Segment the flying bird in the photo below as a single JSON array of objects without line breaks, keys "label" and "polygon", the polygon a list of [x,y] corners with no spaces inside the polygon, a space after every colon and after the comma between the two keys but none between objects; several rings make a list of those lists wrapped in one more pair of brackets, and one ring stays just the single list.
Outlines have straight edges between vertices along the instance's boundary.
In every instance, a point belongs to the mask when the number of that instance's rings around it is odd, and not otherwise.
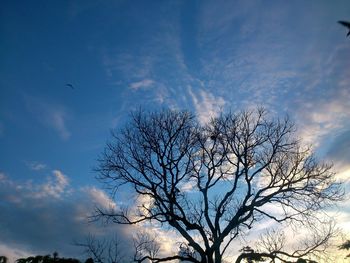
[{"label": "flying bird", "polygon": [[72,84],[68,83],[67,82],[66,86],[72,88],[70,89],[74,89],[74,86]]},{"label": "flying bird", "polygon": [[350,34],[350,22],[344,21],[338,21],[338,23],[348,28],[349,30],[349,32],[347,34],[348,37]]}]

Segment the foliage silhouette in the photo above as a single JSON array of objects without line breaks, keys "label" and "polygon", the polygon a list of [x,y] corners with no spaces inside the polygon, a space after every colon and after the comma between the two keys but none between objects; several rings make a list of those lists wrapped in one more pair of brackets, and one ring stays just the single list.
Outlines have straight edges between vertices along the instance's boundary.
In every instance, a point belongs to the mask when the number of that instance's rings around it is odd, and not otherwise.
[{"label": "foliage silhouette", "polygon": [[58,257],[58,253],[56,252],[54,252],[52,257],[49,255],[42,255],[32,256],[25,258],[20,258],[16,260],[16,263],[79,263],[81,262],[77,259],[71,258],[62,258]]},{"label": "foliage silhouette", "polygon": [[[141,259],[162,262],[176,259],[191,262],[221,263],[227,249],[234,240],[249,233],[259,221],[268,220],[276,222],[283,226],[297,226],[310,227],[313,233],[303,246],[291,251],[284,251],[284,239],[268,233],[258,248],[249,252],[243,250],[236,260],[238,263],[253,257],[261,257],[288,262],[313,254],[321,253],[327,246],[329,241],[334,235],[334,227],[326,220],[318,219],[316,213],[334,202],[342,200],[343,192],[340,183],[336,182],[330,165],[317,160],[310,148],[303,146],[297,138],[294,124],[287,117],[283,119],[271,118],[264,109],[223,114],[204,125],[199,124],[194,115],[185,111],[164,110],[159,112],[147,112],[139,111],[132,114],[130,123],[118,131],[114,131],[112,137],[99,161],[99,177],[114,193],[119,191],[120,187],[130,187],[138,198],[133,205],[121,209],[111,205],[108,209],[98,208],[94,219],[103,219],[119,224],[136,224],[149,221],[170,227],[182,238],[181,253],[164,257],[146,256]],[[137,200],[147,200],[138,204]]]},{"label": "foliage silhouette", "polygon": [[0,263],[7,263],[8,262],[8,258],[5,256],[0,256]]},{"label": "foliage silhouette", "polygon": [[347,37],[350,36],[350,26],[350,22],[346,21],[338,21],[338,23],[342,25],[348,29],[349,31],[347,34]]},{"label": "foliage silhouette", "polygon": [[[350,250],[350,240],[346,240],[344,243],[339,246],[339,249],[344,250]],[[346,257],[350,257],[350,254],[346,256]]]}]

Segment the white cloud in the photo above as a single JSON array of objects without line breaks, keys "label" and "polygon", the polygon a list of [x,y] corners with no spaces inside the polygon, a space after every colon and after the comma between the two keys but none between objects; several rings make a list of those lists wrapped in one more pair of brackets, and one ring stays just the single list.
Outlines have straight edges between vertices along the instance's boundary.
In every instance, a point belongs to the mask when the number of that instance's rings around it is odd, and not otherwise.
[{"label": "white cloud", "polygon": [[28,161],[26,162],[25,162],[29,169],[33,170],[34,171],[38,171],[43,170],[47,168],[47,165],[39,162],[33,161]]},{"label": "white cloud", "polygon": [[[132,246],[130,228],[126,226],[121,227],[114,224],[107,226],[103,226],[93,223],[88,224],[88,217],[93,212],[96,205],[106,205],[112,202],[103,191],[94,187],[74,188],[69,186],[68,177],[58,170],[54,170],[49,178],[41,182],[34,183],[30,180],[22,181],[16,181],[9,179],[2,174],[0,182],[0,209],[2,212],[0,219],[0,231],[1,235],[0,246],[0,255],[4,255],[12,259],[40,254],[47,254],[57,251],[64,257],[82,257],[80,248],[73,245],[74,241],[83,242],[89,233],[95,235],[99,238],[108,238],[117,234],[121,242],[121,246],[126,248]],[[68,192],[71,194],[63,194]]]},{"label": "white cloud", "polygon": [[189,180],[189,181],[184,183],[180,185],[180,190],[184,192],[189,192],[194,191],[192,190],[196,188],[196,182],[193,180]]},{"label": "white cloud", "polygon": [[[45,182],[34,183],[32,180],[27,180],[23,182],[17,182],[7,178],[4,174],[0,175],[0,182],[4,188],[2,189],[9,189],[1,193],[4,199],[11,203],[15,203],[25,205],[25,201],[38,199],[42,199],[44,200],[50,197],[54,199],[61,199],[65,195],[69,194],[71,191],[69,188],[69,182],[68,177],[58,170],[53,170],[52,175],[47,177]],[[40,203],[37,204],[40,205]]]},{"label": "white cloud", "polygon": [[212,118],[218,116],[218,114],[222,111],[224,106],[226,102],[225,101],[222,97],[216,97],[211,93],[202,89],[199,89],[199,95],[198,95],[193,92],[191,87],[189,87],[188,91],[191,96],[195,109],[198,118],[200,122],[200,123],[204,124],[208,122]]},{"label": "white cloud", "polygon": [[54,176],[54,179],[50,178],[49,177],[48,182],[39,187],[40,193],[36,196],[40,197],[49,196],[57,198],[61,198],[62,194],[66,192],[67,187],[69,184],[68,178],[60,171],[58,170],[53,170],[52,172]]},{"label": "white cloud", "polygon": [[47,120],[49,124],[50,125],[57,131],[62,139],[67,140],[70,136],[71,135],[66,126],[65,121],[66,117],[66,113],[64,111],[57,109],[56,109],[50,112],[48,117]]},{"label": "white cloud", "polygon": [[179,236],[175,231],[162,228],[158,226],[144,224],[139,226],[138,231],[141,232],[146,233],[150,235],[150,237],[156,237],[156,241],[160,246],[159,256],[165,256],[176,255],[178,251],[179,247],[179,242],[184,242],[184,239]]},{"label": "white cloud", "polygon": [[81,189],[91,198],[91,199],[96,206],[107,209],[111,208],[112,209],[116,209],[117,207],[116,203],[103,191],[95,187],[86,187]]},{"label": "white cloud", "polygon": [[143,79],[143,80],[136,82],[134,82],[130,84],[130,88],[133,90],[138,90],[143,88],[147,88],[154,84],[154,81],[150,79]]},{"label": "white cloud", "polygon": [[349,125],[350,115],[350,93],[348,94],[338,94],[334,97],[326,100],[310,102],[300,103],[298,112],[297,112],[300,123],[301,121],[300,130],[300,136],[305,142],[314,144],[316,146],[320,144],[326,135],[333,134],[333,136],[337,134],[343,130],[343,128]]}]

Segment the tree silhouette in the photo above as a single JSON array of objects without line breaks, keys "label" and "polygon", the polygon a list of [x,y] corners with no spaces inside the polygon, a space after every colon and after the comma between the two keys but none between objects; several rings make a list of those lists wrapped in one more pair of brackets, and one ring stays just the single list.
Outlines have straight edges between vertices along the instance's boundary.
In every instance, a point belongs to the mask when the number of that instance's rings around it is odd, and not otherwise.
[{"label": "tree silhouette", "polygon": [[5,256],[0,256],[0,263],[7,263],[8,262],[8,258]]},{"label": "tree silhouette", "polygon": [[136,262],[140,263],[148,259],[150,260],[155,259],[158,255],[158,254],[160,247],[159,243],[157,241],[155,236],[151,236],[149,233],[141,232],[140,232],[136,234],[137,235],[133,238],[134,248],[134,262]]},{"label": "tree silhouette", "polygon": [[88,260],[97,263],[120,263],[125,262],[125,255],[120,247],[120,242],[117,236],[111,239],[107,239],[99,240],[92,235],[89,235],[86,239],[85,243],[76,243],[76,245],[84,248],[84,253],[91,257],[87,259]]},{"label": "tree silhouette", "polygon": [[[99,178],[111,188],[113,192],[118,192],[121,187],[127,187],[128,191],[133,190],[136,196],[149,202],[123,208],[97,209],[96,220],[101,218],[120,224],[137,224],[145,221],[158,222],[175,230],[184,239],[180,253],[162,258],[145,258],[157,263],[176,259],[191,262],[219,263],[233,240],[252,231],[259,221],[268,219],[283,225],[291,224],[309,226],[314,230],[314,238],[305,242],[304,247],[288,253],[281,249],[274,252],[272,238],[269,251],[242,251],[236,262],[255,257],[262,257],[289,262],[310,254],[322,251],[331,237],[334,230],[331,226],[325,229],[318,227],[325,224],[315,214],[326,206],[342,199],[343,195],[340,184],[335,181],[331,165],[317,161],[310,148],[304,147],[296,137],[296,132],[293,124],[289,118],[279,119],[270,118],[264,109],[224,114],[201,126],[190,112],[182,111],[164,110],[160,112],[147,112],[139,111],[131,115],[131,121],[123,129],[113,132],[112,137],[99,161]],[[278,212],[270,211],[273,204]]]},{"label": "tree silhouette", "polygon": [[[344,250],[350,250],[350,240],[346,240],[344,243],[339,246],[339,249]],[[345,257],[349,257],[350,259],[350,254],[349,254]]]},{"label": "tree silhouette", "polygon": [[91,235],[87,237],[84,243],[76,243],[76,245],[84,248],[84,253],[91,257],[87,260],[92,260],[97,263],[112,263],[135,262],[142,262],[146,260],[155,258],[158,254],[160,247],[159,243],[157,241],[155,236],[152,236],[148,233],[140,231],[134,236],[133,241],[133,256],[129,259],[126,254],[121,247],[121,242],[116,236],[113,238],[100,240]]},{"label": "tree silhouette", "polygon": [[25,258],[20,258],[16,260],[16,263],[79,263],[81,262],[77,259],[71,258],[62,258],[58,257],[58,253],[56,252],[54,252],[52,258],[50,255],[46,255],[42,256],[43,255],[32,256]]}]

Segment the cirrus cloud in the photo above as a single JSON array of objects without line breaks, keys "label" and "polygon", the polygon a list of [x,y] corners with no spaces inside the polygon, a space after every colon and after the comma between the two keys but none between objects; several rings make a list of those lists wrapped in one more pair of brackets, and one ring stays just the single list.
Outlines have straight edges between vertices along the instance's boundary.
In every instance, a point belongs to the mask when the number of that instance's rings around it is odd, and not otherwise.
[{"label": "cirrus cloud", "polygon": [[154,84],[154,81],[150,79],[143,79],[143,80],[131,83],[130,86],[131,89],[134,90],[138,90],[143,88],[147,88]]},{"label": "cirrus cloud", "polygon": [[188,91],[192,99],[199,122],[203,124],[207,123],[211,118],[218,116],[218,114],[222,111],[224,106],[226,102],[225,101],[222,97],[216,97],[211,93],[203,89],[199,89],[198,95],[193,92],[191,87],[190,86]]}]

